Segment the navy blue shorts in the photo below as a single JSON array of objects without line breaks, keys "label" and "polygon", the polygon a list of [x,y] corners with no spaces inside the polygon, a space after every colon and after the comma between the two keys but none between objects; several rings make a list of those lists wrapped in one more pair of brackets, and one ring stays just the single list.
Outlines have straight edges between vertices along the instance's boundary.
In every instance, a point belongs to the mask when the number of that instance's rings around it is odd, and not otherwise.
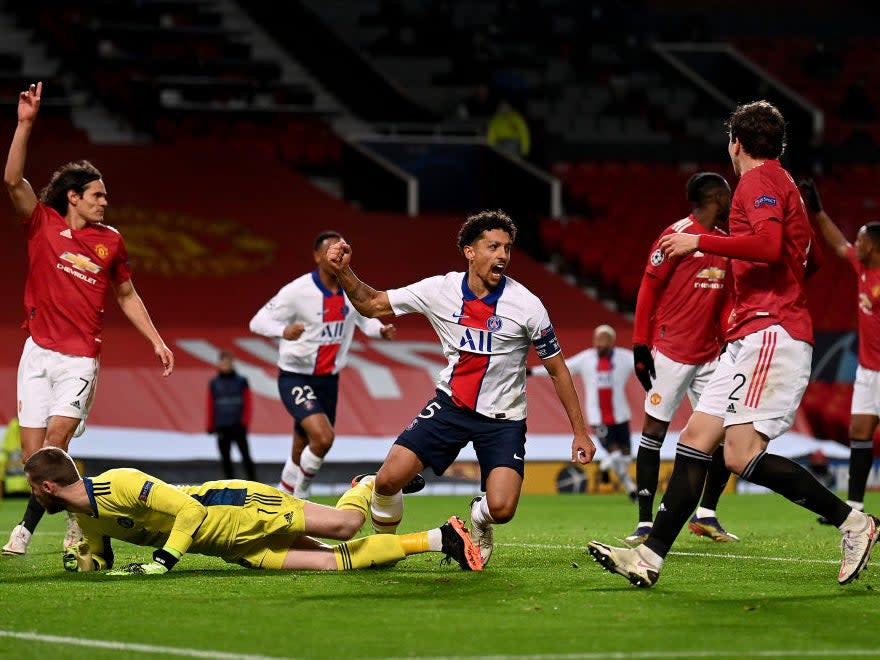
[{"label": "navy blue shorts", "polygon": [[610,425],[594,425],[593,432],[605,449],[610,452],[616,449],[620,449],[624,455],[629,455],[631,450],[631,442],[629,421]]},{"label": "navy blue shorts", "polygon": [[510,467],[523,478],[526,435],[526,420],[497,420],[486,417],[466,408],[456,406],[448,395],[438,390],[435,396],[404,431],[398,437],[395,443],[413,451],[425,465],[431,467],[436,475],[442,475],[453,462],[467,442],[472,442],[480,466],[481,478],[481,489],[485,490],[485,481],[491,470],[497,467]]},{"label": "navy blue shorts", "polygon": [[295,421],[295,428],[303,432],[301,421],[314,414],[324,413],[328,418],[332,427],[335,423],[335,419],[338,395],[338,375],[308,375],[279,371],[278,386],[280,397],[286,408]]}]

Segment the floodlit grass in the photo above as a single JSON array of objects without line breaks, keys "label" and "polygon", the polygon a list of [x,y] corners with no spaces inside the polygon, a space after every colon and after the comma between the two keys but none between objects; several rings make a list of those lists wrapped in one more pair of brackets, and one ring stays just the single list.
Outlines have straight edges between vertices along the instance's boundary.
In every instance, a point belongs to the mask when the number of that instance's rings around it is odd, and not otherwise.
[{"label": "floodlit grass", "polygon": [[[352,658],[473,656],[551,658],[746,657],[880,657],[875,631],[880,615],[880,567],[845,588],[837,585],[839,534],[832,528],[819,526],[811,514],[774,495],[724,496],[719,513],[724,524],[743,538],[739,544],[717,544],[684,531],[656,587],[637,590],[620,577],[602,571],[583,549],[592,538],[614,543],[634,529],[636,507],[620,496],[569,496],[524,496],[514,522],[496,529],[496,549],[489,567],[482,573],[468,573],[441,563],[435,553],[411,557],[392,568],[339,574],[248,571],[213,558],[186,556],[170,575],[112,578],[97,574],[67,574],[60,568],[64,515],[45,517],[25,558],[0,558],[0,658],[206,657]],[[402,532],[437,526],[454,512],[466,518],[468,497],[410,497]],[[24,509],[23,499],[0,502],[0,531],[2,543]],[[118,563],[149,559],[151,550],[114,542]],[[870,494],[867,506],[880,511],[880,495]],[[36,633],[37,641],[21,639],[23,633]]]}]

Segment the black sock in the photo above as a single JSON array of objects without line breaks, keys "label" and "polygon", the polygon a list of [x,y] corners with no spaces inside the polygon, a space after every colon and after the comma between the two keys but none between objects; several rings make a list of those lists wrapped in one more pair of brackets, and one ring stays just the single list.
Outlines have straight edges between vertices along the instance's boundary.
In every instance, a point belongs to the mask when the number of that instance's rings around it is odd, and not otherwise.
[{"label": "black sock", "polygon": [[665,438],[643,433],[641,439],[636,459],[636,478],[638,498],[639,522],[653,520],[653,506],[655,494],[658,486],[660,461],[660,449]]},{"label": "black sock", "polygon": [[831,524],[838,526],[844,522],[852,509],[819,482],[812,474],[799,464],[781,456],[761,452],[750,461],[740,476],[753,483],[767,487],[797,504],[827,519]]},{"label": "black sock", "polygon": [[685,523],[696,507],[703,489],[708,469],[712,459],[710,455],[696,449],[679,444],[676,451],[676,458],[668,486],[658,511],[652,531],[645,545],[661,557],[665,557]]},{"label": "black sock", "polygon": [[706,509],[716,510],[719,499],[725,488],[729,479],[730,473],[725,464],[722,445],[717,448],[712,457],[712,461],[707,476],[702,499],[700,506]]},{"label": "black sock", "polygon": [[873,464],[873,443],[871,439],[867,440],[850,439],[850,446],[851,450],[850,459],[849,476],[848,499],[853,502],[863,502],[867,480]]},{"label": "black sock", "polygon": [[32,534],[45,512],[45,510],[41,504],[31,494],[22,522],[25,528]]}]

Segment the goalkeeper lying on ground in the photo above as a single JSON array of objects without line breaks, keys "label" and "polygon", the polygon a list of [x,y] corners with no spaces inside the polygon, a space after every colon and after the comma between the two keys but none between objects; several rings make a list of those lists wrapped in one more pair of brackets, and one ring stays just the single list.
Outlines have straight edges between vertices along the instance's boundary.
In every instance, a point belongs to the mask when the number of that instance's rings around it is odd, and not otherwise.
[{"label": "goalkeeper lying on ground", "polygon": [[443,526],[424,532],[401,535],[374,535],[332,546],[319,542],[311,536],[339,540],[349,539],[359,531],[368,514],[372,489],[372,477],[364,477],[340,498],[335,508],[297,499],[260,483],[235,480],[209,482],[200,486],[175,487],[145,473],[129,468],[111,469],[94,478],[81,478],[70,455],[56,447],[45,447],[33,453],[24,466],[34,496],[50,514],[65,510],[75,513],[84,535],[84,541],[65,552],[64,565],[69,572],[113,569],[113,555],[110,538],[156,548],[151,562],[128,565],[108,572],[113,575],[160,574],[168,571],[188,552],[214,556],[249,568],[327,570],[350,570],[397,562],[410,554],[437,551],[456,561],[464,570],[481,570],[480,551],[472,542],[461,520],[453,516]]}]

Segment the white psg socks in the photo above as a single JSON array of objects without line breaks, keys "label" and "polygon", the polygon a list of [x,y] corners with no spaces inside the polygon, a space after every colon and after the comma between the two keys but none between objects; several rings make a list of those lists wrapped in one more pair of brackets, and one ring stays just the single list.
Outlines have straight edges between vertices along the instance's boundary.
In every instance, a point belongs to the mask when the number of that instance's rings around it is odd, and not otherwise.
[{"label": "white psg socks", "polygon": [[311,484],[321,467],[324,461],[324,457],[319,457],[312,453],[309,447],[306,447],[301,454],[299,466],[295,484],[295,496],[301,499],[307,499],[310,495],[310,488]]},{"label": "white psg socks", "polygon": [[395,534],[402,519],[404,506],[402,492],[398,492],[393,495],[388,496],[379,494],[374,490],[371,501],[371,518],[374,531],[379,534]]}]

